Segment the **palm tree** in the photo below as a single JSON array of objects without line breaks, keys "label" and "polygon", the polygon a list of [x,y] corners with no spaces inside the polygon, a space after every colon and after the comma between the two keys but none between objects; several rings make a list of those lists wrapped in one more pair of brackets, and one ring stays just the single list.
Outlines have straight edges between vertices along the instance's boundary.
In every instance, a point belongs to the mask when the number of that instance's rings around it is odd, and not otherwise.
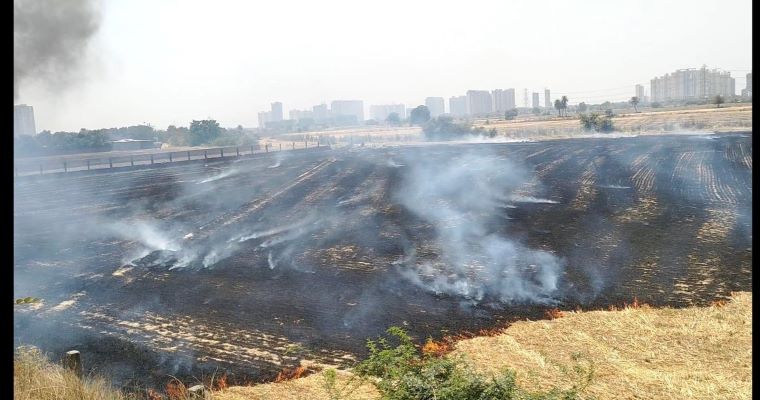
[{"label": "palm tree", "polygon": [[566,110],[564,112],[564,116],[568,116],[567,115],[566,111],[568,103],[569,100],[567,96],[562,96],[560,101],[562,110]]},{"label": "palm tree", "polygon": [[559,117],[560,116],[562,116],[562,107],[561,103],[559,99],[555,99],[554,104],[554,108],[557,109]]},{"label": "palm tree", "polygon": [[639,99],[637,96],[633,96],[630,100],[629,102],[634,106],[635,112],[638,112],[637,107],[638,102],[639,104]]}]

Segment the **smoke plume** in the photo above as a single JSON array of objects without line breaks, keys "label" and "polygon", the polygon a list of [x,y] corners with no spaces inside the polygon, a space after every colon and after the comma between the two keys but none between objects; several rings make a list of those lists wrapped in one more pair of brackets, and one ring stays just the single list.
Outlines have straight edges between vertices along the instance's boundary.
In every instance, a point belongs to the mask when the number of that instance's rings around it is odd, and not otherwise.
[{"label": "smoke plume", "polygon": [[[511,193],[531,179],[528,171],[504,158],[481,150],[468,152],[442,166],[439,162],[430,162],[424,153],[406,162],[410,169],[404,178],[401,188],[395,195],[395,200],[433,226],[436,230],[439,259],[418,261],[414,248],[407,251],[401,274],[417,285],[436,293],[460,296],[476,303],[488,298],[502,302],[551,302],[558,285],[561,262],[554,254],[545,251],[532,249],[510,238],[503,230],[507,219],[496,217],[511,205],[503,199],[515,201],[540,199],[521,199]],[[547,200],[539,202],[553,203]]]},{"label": "smoke plume", "polygon": [[64,1],[42,0],[14,0],[14,100],[18,97],[20,86],[27,81],[41,81],[54,90],[62,90],[74,79],[84,63],[87,45],[100,26],[100,16],[95,0],[70,0]]}]

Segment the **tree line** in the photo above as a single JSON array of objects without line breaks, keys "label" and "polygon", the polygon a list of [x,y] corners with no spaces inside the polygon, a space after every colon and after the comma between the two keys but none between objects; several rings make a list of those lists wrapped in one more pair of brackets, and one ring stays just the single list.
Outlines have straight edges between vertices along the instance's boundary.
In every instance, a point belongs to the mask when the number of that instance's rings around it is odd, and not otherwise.
[{"label": "tree line", "polygon": [[124,139],[149,140],[156,142],[167,143],[173,146],[198,146],[203,145],[220,146],[253,145],[259,138],[245,131],[242,126],[232,129],[221,128],[216,120],[193,120],[188,127],[178,127],[172,124],[165,130],[158,130],[146,124],[123,127],[92,130],[82,129],[78,132],[71,132],[61,131],[53,133],[46,130],[34,136],[28,136],[24,135],[14,138],[14,150],[16,155],[49,155],[82,152],[108,151],[112,149],[111,141]]}]

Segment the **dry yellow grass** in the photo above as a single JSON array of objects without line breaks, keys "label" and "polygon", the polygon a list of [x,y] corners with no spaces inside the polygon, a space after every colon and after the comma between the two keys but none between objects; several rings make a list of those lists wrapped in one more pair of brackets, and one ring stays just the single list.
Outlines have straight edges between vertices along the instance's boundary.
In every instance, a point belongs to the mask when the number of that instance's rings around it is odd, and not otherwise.
[{"label": "dry yellow grass", "polygon": [[249,387],[231,387],[222,391],[214,393],[213,400],[299,400],[304,399],[315,400],[322,399],[331,400],[335,399],[368,400],[380,399],[380,394],[372,384],[360,380],[348,372],[338,371],[336,378],[335,385],[337,396],[331,396],[327,389],[325,376],[321,373],[317,373],[304,378],[278,383],[261,384]]},{"label": "dry yellow grass", "polygon": [[[713,131],[752,130],[752,105],[747,105],[719,108],[704,106],[699,108],[677,109],[663,109],[651,110],[639,113],[619,113],[612,119],[617,132],[643,134],[659,134],[682,130]],[[540,117],[524,117],[513,120],[489,120],[489,124],[485,125],[485,120],[477,120],[474,125],[487,129],[495,129],[499,135],[509,138],[516,138],[537,140],[570,137],[583,133],[576,115],[570,118],[548,117]]]},{"label": "dry yellow grass", "polygon": [[[554,387],[567,388],[582,381],[582,376],[593,365],[593,379],[583,393],[584,397],[602,399],[751,399],[752,293],[735,293],[727,304],[708,307],[682,309],[639,307],[616,311],[564,312],[563,317],[549,321],[524,321],[513,324],[501,335],[468,339],[457,343],[453,355],[461,355],[478,373],[493,374],[505,367],[516,370],[519,384],[529,390],[548,390]],[[282,400],[307,398],[313,400],[330,398],[324,388],[324,377],[319,373],[306,378],[284,383],[232,388],[215,395],[215,399],[229,400],[258,399]],[[345,399],[377,399],[380,395],[366,384]],[[345,382],[350,375],[346,372],[338,381]]]},{"label": "dry yellow grass", "polygon": [[19,400],[124,400],[129,398],[113,388],[102,378],[90,378],[80,379],[72,372],[64,369],[60,366],[50,363],[37,349],[23,349],[18,351],[14,361],[14,399]]},{"label": "dry yellow grass", "polygon": [[584,393],[600,399],[751,399],[752,345],[752,293],[736,293],[728,304],[709,307],[678,309],[641,307],[614,311],[576,312],[566,313],[564,318],[548,321],[518,322],[508,328],[503,335],[467,340],[459,343],[454,353],[463,355],[477,372],[491,374],[506,366],[517,371],[518,383],[529,389],[548,389],[555,385],[568,387],[579,379],[572,369],[574,365],[593,366],[595,371],[593,380]]}]

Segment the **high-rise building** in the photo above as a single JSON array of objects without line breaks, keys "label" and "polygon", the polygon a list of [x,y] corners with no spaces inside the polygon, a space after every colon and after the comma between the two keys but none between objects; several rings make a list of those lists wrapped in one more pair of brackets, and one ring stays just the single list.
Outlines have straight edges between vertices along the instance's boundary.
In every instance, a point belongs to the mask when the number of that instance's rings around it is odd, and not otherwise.
[{"label": "high-rise building", "polygon": [[752,74],[751,72],[746,74],[746,85],[745,89],[742,90],[742,96],[745,97],[752,97]]},{"label": "high-rise building", "polygon": [[395,113],[402,119],[405,118],[406,112],[405,106],[402,104],[393,104],[389,105],[370,105],[370,118],[376,121],[381,122],[385,121],[390,114]]},{"label": "high-rise building", "polygon": [[449,98],[449,112],[451,116],[458,117],[462,117],[467,115],[467,96],[454,96]]},{"label": "high-rise building", "polygon": [[431,118],[435,118],[445,113],[445,102],[443,97],[427,97],[425,100],[425,106],[429,109]]},{"label": "high-rise building", "polygon": [[493,110],[496,112],[501,113],[515,108],[515,91],[512,87],[511,89],[501,90],[503,89],[496,89],[492,91],[493,105]]},{"label": "high-rise building", "polygon": [[289,113],[289,119],[293,120],[310,119],[314,118],[314,114],[313,111],[307,110],[290,110]]},{"label": "high-rise building", "polygon": [[526,109],[529,105],[528,100],[528,90],[526,87],[524,90],[524,106]]},{"label": "high-rise building", "polygon": [[730,72],[724,72],[716,69],[708,70],[706,65],[699,69],[683,69],[654,78],[650,81],[651,89],[651,102],[670,101],[676,101],[692,99],[708,99],[717,95],[727,97],[731,97],[735,96],[735,80],[730,76]]},{"label": "high-rise building", "polygon": [[645,90],[643,85],[638,84],[636,85],[635,86],[635,96],[640,100],[638,101],[643,101],[643,100],[645,96]]},{"label": "high-rise building", "polygon": [[32,136],[37,134],[36,129],[33,108],[34,107],[23,104],[14,106],[14,136],[24,135],[28,135]]},{"label": "high-rise building", "polygon": [[546,88],[544,92],[545,108],[551,109],[553,106],[551,102],[550,94],[550,90]]},{"label": "high-rise building", "polygon": [[283,119],[283,107],[281,102],[275,102],[271,104],[271,113],[270,115],[271,121],[275,122],[282,121]]},{"label": "high-rise building", "polygon": [[331,115],[334,117],[339,117],[354,116],[357,123],[362,123],[364,120],[364,116],[363,101],[359,100],[335,100],[331,102]]},{"label": "high-rise building", "polygon": [[326,104],[321,104],[319,105],[312,106],[313,116],[316,121],[322,121],[326,120],[329,116],[329,112],[328,108]]},{"label": "high-rise building", "polygon": [[266,128],[267,123],[272,121],[271,118],[271,113],[269,112],[264,111],[258,113],[258,126],[261,130],[262,129]]},{"label": "high-rise building", "polygon": [[539,93],[535,92],[532,92],[532,107],[534,108],[538,108],[540,107],[539,98]]},{"label": "high-rise building", "polygon": [[467,100],[467,114],[474,116],[489,114],[493,111],[491,95],[487,90],[468,90],[466,94]]}]

